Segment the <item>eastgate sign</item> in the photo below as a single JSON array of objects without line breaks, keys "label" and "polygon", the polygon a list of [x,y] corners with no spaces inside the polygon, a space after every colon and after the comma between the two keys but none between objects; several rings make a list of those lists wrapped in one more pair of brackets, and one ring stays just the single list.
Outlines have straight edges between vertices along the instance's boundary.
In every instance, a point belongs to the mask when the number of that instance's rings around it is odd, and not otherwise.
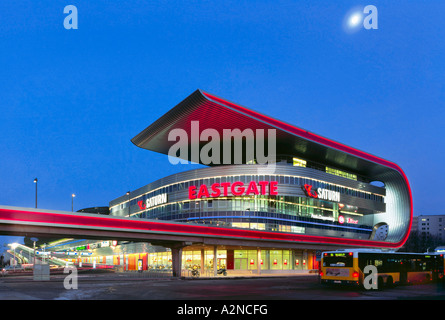
[{"label": "eastgate sign", "polygon": [[332,201],[336,202],[340,202],[340,192],[330,190],[322,188],[317,188],[317,191],[311,189],[314,187],[311,185],[306,184],[302,187],[308,197],[310,197],[322,200]]},{"label": "eastgate sign", "polygon": [[238,181],[233,183],[228,182],[216,183],[212,184],[210,188],[204,184],[198,187],[196,186],[189,186],[189,199],[194,199],[204,197],[208,198],[213,197],[228,196],[230,191],[233,196],[252,195],[279,195],[277,190],[278,186],[278,181],[260,181],[258,182],[252,181],[246,186],[242,181]]}]

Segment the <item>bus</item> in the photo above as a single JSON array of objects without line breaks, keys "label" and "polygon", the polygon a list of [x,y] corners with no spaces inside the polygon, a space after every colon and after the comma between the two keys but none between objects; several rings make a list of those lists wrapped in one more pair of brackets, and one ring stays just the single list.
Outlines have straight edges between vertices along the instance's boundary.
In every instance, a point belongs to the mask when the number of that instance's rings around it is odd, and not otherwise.
[{"label": "bus", "polygon": [[369,265],[377,267],[377,288],[390,287],[396,284],[412,284],[429,282],[442,280],[444,276],[444,258],[443,254],[433,253],[415,253],[393,252],[384,251],[376,249],[352,249],[350,250],[342,250],[323,252],[320,265],[320,278],[322,284],[349,284],[363,287],[364,279],[369,273],[365,273],[365,267]]}]

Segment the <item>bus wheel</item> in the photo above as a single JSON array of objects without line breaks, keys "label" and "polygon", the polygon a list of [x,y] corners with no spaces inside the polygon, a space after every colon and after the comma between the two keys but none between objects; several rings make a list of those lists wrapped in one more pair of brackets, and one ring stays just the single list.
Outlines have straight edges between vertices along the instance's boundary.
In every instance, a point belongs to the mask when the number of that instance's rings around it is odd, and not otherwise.
[{"label": "bus wheel", "polygon": [[387,287],[391,288],[395,285],[394,284],[392,276],[390,276],[387,278],[386,285]]},{"label": "bus wheel", "polygon": [[377,288],[378,290],[382,290],[384,285],[384,281],[382,277],[378,277],[378,283],[377,281],[378,286]]}]

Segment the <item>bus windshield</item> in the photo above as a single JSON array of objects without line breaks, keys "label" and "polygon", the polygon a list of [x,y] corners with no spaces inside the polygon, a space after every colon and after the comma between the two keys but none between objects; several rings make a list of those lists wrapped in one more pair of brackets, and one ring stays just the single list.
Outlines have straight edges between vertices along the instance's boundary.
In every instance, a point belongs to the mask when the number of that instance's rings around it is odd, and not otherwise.
[{"label": "bus windshield", "polygon": [[323,267],[352,267],[353,265],[353,260],[352,255],[345,254],[341,253],[343,254],[329,254],[323,258]]}]

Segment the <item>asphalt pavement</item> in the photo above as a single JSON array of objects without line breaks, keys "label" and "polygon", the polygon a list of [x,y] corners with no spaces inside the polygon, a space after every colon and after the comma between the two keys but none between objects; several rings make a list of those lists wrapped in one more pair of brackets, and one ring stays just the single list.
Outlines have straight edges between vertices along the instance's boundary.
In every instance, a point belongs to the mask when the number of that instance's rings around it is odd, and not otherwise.
[{"label": "asphalt pavement", "polygon": [[187,300],[191,301],[210,300],[359,300],[445,300],[445,291],[443,285],[434,283],[397,287],[378,291],[353,288],[327,287],[320,284],[318,275],[305,273],[285,275],[287,274],[257,276],[239,275],[193,278],[184,277],[179,279],[175,279],[170,277],[156,278],[136,273],[97,273],[78,274],[76,283],[65,274],[52,275],[49,281],[34,281],[32,276],[24,276],[4,277],[0,278],[0,300],[158,300]]}]

